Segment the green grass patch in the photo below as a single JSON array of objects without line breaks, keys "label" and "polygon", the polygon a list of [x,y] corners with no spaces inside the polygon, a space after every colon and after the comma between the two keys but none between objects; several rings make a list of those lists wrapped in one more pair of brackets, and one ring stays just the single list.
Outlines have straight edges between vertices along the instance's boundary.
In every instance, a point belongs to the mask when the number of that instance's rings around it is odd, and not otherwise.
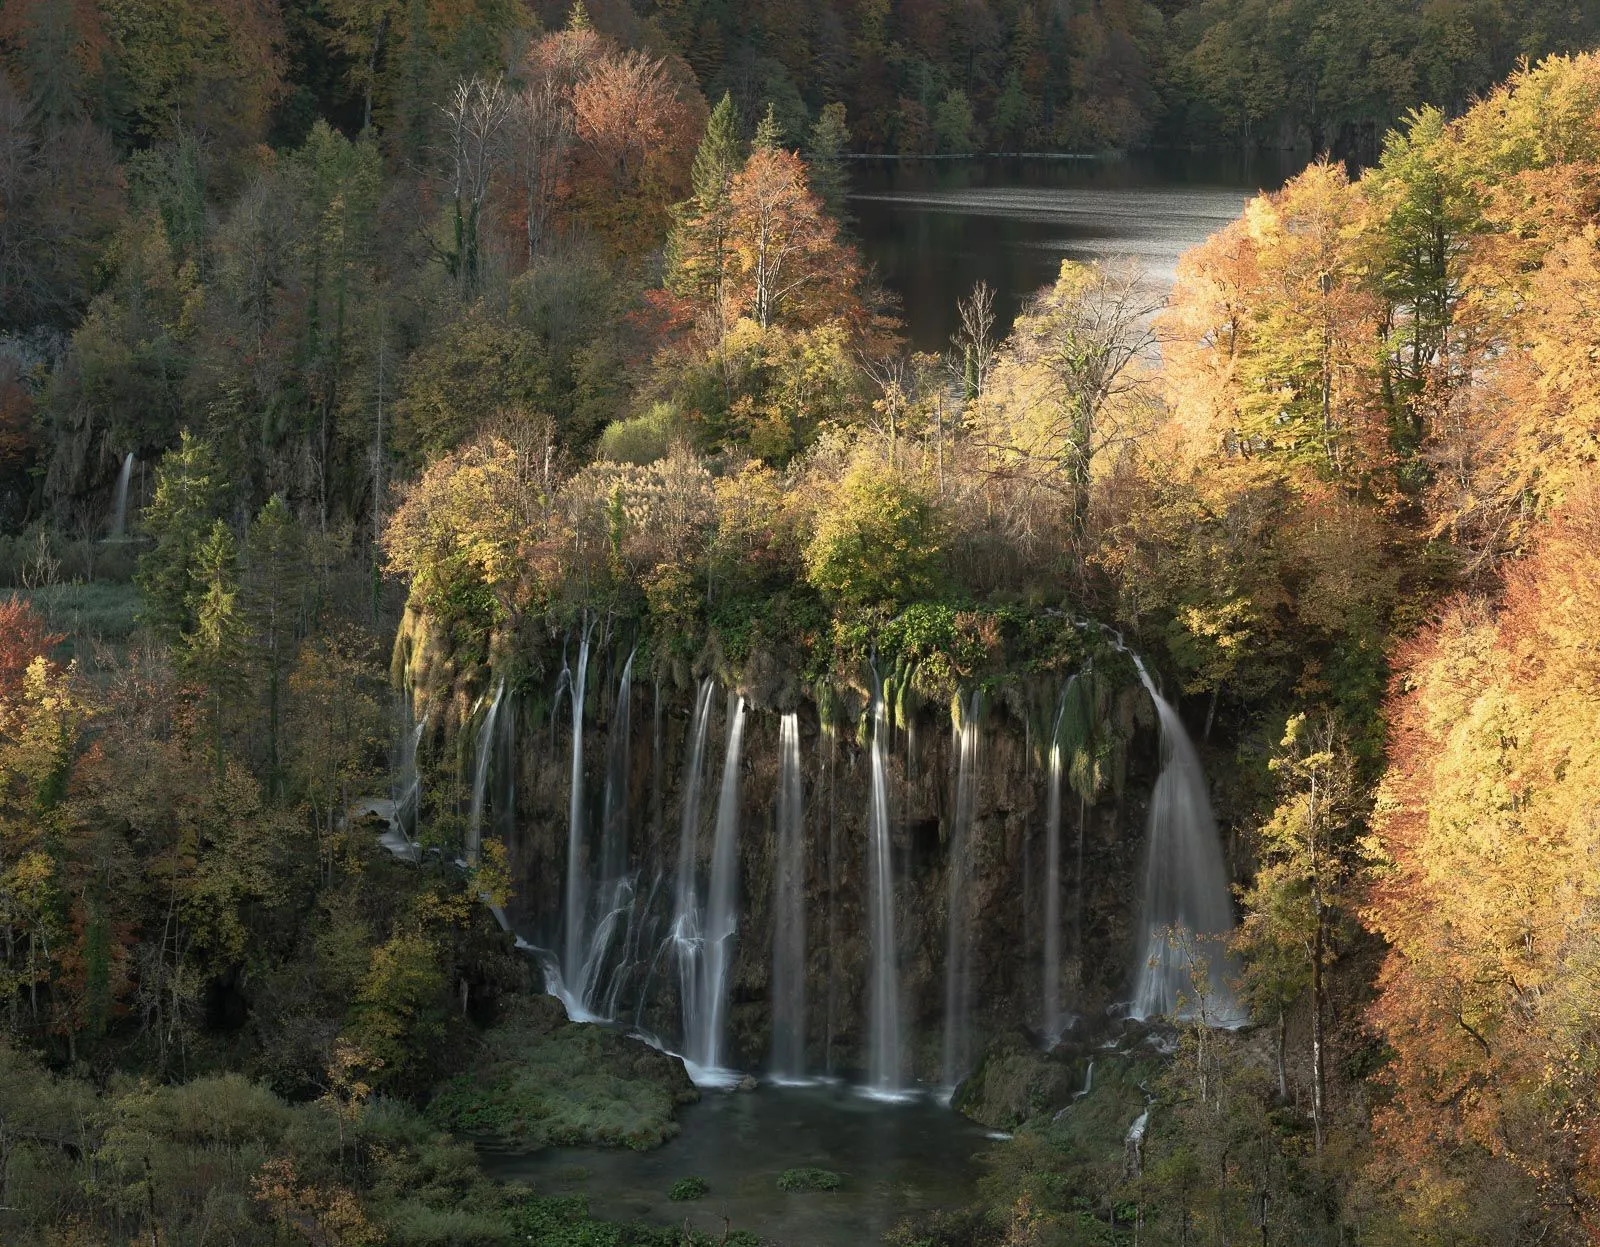
[{"label": "green grass patch", "polygon": [[829,1170],[812,1167],[801,1167],[784,1171],[778,1179],[778,1187],[784,1191],[801,1192],[821,1192],[838,1190],[841,1184],[841,1175]]},{"label": "green grass patch", "polygon": [[695,1201],[703,1198],[709,1191],[709,1185],[706,1180],[697,1176],[690,1176],[681,1179],[674,1183],[668,1192],[668,1198],[675,1202]]},{"label": "green grass patch", "polygon": [[51,631],[65,634],[69,641],[93,639],[109,643],[125,642],[135,629],[140,602],[139,592],[132,584],[98,580],[94,582],[50,585],[29,591],[17,591],[14,596],[26,601],[46,622]]}]

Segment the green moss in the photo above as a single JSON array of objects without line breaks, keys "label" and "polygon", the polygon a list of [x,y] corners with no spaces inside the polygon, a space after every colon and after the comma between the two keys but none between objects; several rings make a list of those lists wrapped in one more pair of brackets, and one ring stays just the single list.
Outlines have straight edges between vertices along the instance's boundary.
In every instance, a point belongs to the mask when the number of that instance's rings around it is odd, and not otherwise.
[{"label": "green moss", "polygon": [[706,1180],[697,1176],[690,1176],[681,1179],[674,1183],[668,1192],[668,1198],[675,1202],[693,1201],[703,1198],[709,1191],[709,1185]]},{"label": "green moss", "polygon": [[495,1137],[530,1147],[596,1145],[648,1150],[676,1135],[675,1107],[698,1097],[680,1063],[638,1042],[600,1028],[567,1023],[557,1002],[541,997],[518,1001],[504,1021],[485,1034],[483,1052],[470,1070],[444,1083],[427,1108],[430,1119],[450,1129]]},{"label": "green moss", "polygon": [[802,1167],[784,1171],[778,1179],[778,1187],[784,1191],[803,1192],[834,1191],[841,1186],[841,1175],[829,1170],[811,1167]]}]

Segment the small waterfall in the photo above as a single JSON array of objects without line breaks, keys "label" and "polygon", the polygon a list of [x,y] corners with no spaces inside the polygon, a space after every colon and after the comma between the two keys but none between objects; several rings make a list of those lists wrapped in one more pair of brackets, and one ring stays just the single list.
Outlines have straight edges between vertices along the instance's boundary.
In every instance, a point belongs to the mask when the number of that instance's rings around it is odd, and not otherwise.
[{"label": "small waterfall", "polygon": [[704,994],[702,985],[703,959],[702,915],[697,884],[697,852],[705,751],[714,684],[709,677],[701,685],[692,726],[683,784],[673,920],[668,939],[678,970],[681,1019],[685,1048],[692,1054],[694,1039],[703,1030],[699,1007]]},{"label": "small waterfall", "polygon": [[690,1046],[689,1057],[708,1072],[723,1069],[728,985],[738,925],[738,878],[739,768],[746,707],[743,697],[730,695],[728,735],[715,825],[709,893],[703,943],[705,964],[701,979],[705,995],[697,1012],[704,1022],[704,1030]]},{"label": "small waterfall", "polygon": [[[1227,875],[1204,775],[1196,751],[1175,708],[1160,695],[1139,657],[1133,656],[1139,677],[1155,704],[1160,725],[1162,767],[1152,796],[1146,850],[1147,857],[1141,918],[1144,934],[1131,1014],[1138,1019],[1165,1017],[1196,1018],[1223,1025],[1245,1020],[1228,982],[1232,966],[1223,944],[1233,925]],[[1193,955],[1205,958],[1206,1000],[1197,1003]]]},{"label": "small waterfall", "polygon": [[888,716],[881,685],[877,686],[873,706],[873,731],[871,749],[871,798],[869,815],[872,960],[869,983],[869,1046],[868,1091],[885,1096],[897,1096],[902,1089],[901,1047],[894,880],[891,847],[891,829],[887,790],[886,757],[889,745]]},{"label": "small waterfall", "polygon": [[134,455],[132,451],[126,454],[121,467],[116,485],[114,505],[108,536],[111,541],[125,541],[126,534],[127,504],[132,470],[134,463]]},{"label": "small waterfall", "polygon": [[628,805],[630,788],[631,738],[630,708],[631,698],[631,675],[635,653],[630,651],[621,674],[609,732],[607,767],[602,826],[601,879],[609,887],[621,881],[627,873],[628,845]]},{"label": "small waterfall", "polygon": [[1042,1033],[1048,1047],[1054,1047],[1059,1040],[1063,1027],[1061,1005],[1061,813],[1063,761],[1060,731],[1067,693],[1064,689],[1050,740],[1048,755],[1043,921]]},{"label": "small waterfall", "polygon": [[776,805],[777,851],[775,887],[772,981],[772,1071],[779,1079],[799,1080],[806,1074],[806,1032],[805,987],[806,957],[804,820],[798,716],[790,712],[782,717],[780,728],[780,769]]},{"label": "small waterfall", "polygon": [[958,773],[949,852],[945,1000],[945,1023],[942,1058],[942,1082],[952,1089],[969,1072],[972,1053],[972,938],[971,903],[973,863],[972,839],[979,781],[979,735],[980,693],[973,692],[959,728]]},{"label": "small waterfall", "polygon": [[580,643],[577,669],[571,676],[572,710],[572,731],[568,841],[564,912],[563,978],[571,991],[577,992],[581,980],[586,944],[584,926],[586,904],[583,853],[583,723],[591,631],[585,627]]},{"label": "small waterfall", "polygon": [[480,856],[483,820],[488,779],[495,738],[495,731],[504,691],[504,679],[497,683],[493,697],[479,729],[476,744],[476,759],[465,845],[465,861],[472,866],[477,866]]}]

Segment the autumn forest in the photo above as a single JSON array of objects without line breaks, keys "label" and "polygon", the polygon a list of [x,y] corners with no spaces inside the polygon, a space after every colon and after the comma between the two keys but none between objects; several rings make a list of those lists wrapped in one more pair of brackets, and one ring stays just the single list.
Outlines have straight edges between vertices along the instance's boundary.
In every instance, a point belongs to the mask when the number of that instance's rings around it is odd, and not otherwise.
[{"label": "autumn forest", "polygon": [[[0,0],[0,1240],[21,1246],[894,1244],[900,1247],[1136,1247],[1145,1244],[1575,1247],[1600,1241],[1600,61],[1600,8],[1569,0],[333,0]],[[1131,255],[1074,260],[1018,308],[981,283],[961,296],[947,347],[915,351],[851,206],[867,164],[1067,156],[1103,164],[1196,149],[1288,159],[1297,172],[1159,275]]]}]

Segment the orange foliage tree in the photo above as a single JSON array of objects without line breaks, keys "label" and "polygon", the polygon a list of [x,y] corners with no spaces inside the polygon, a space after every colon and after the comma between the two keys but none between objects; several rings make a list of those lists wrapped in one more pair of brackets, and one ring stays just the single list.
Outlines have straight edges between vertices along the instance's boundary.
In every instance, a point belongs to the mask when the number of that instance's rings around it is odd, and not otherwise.
[{"label": "orange foliage tree", "polygon": [[1600,1230],[1600,976],[1600,891],[1593,866],[1600,844],[1594,801],[1600,786],[1600,658],[1592,641],[1600,624],[1600,489],[1591,478],[1566,502],[1530,557],[1511,569],[1498,611],[1483,599],[1459,600],[1430,632],[1406,649],[1391,706],[1390,767],[1380,789],[1374,829],[1384,865],[1367,907],[1367,922],[1390,944],[1371,1018],[1392,1050],[1392,1101],[1375,1116],[1382,1172],[1400,1191],[1412,1220],[1435,1229],[1470,1218],[1481,1189],[1497,1169],[1538,1195],[1521,1215]]}]

